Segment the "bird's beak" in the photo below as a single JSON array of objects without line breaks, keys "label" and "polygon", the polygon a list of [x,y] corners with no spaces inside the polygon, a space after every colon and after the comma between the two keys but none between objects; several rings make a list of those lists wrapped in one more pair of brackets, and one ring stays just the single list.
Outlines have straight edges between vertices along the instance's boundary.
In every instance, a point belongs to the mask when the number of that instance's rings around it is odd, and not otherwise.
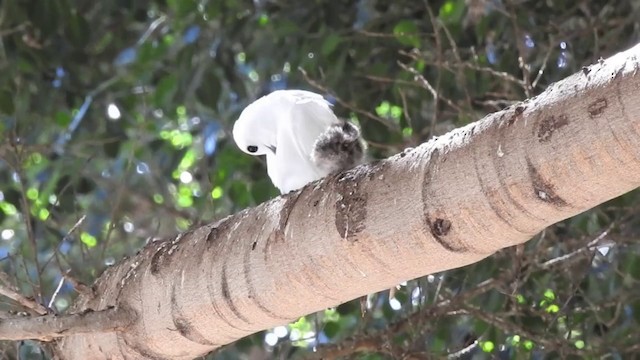
[{"label": "bird's beak", "polygon": [[276,148],[275,146],[271,146],[267,145],[266,147],[273,152],[274,156],[276,153]]}]

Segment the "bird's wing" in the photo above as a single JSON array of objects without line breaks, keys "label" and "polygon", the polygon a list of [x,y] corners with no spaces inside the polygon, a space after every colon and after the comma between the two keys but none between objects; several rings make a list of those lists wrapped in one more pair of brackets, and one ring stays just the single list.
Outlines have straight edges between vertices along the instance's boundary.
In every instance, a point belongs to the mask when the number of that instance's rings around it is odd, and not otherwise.
[{"label": "bird's wing", "polygon": [[302,157],[309,160],[316,140],[327,128],[333,124],[339,123],[338,119],[333,112],[329,104],[321,95],[306,91],[298,90],[293,93],[294,104],[291,109],[291,116],[287,117],[290,123],[287,127],[290,131],[289,136],[294,140],[296,149]]},{"label": "bird's wing", "polygon": [[281,117],[278,126],[276,155],[272,162],[273,166],[271,177],[277,187],[284,193],[301,187],[311,182],[327,175],[324,171],[316,166],[311,159],[311,155],[315,141],[330,125],[339,121],[330,108],[328,103],[319,94],[297,90],[289,93],[290,108],[288,113]]}]

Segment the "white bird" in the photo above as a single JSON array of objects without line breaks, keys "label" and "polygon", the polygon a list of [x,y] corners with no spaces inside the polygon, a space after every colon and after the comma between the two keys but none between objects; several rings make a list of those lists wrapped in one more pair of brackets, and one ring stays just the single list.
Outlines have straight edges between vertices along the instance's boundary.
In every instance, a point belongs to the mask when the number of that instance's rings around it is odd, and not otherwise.
[{"label": "white bird", "polygon": [[330,104],[319,94],[302,90],[278,90],[260,98],[246,107],[240,115],[233,128],[233,136],[236,143],[243,152],[254,156],[266,155],[267,171],[269,177],[282,194],[298,189],[311,182],[326,176],[331,173],[352,167],[361,162],[364,154],[359,131],[355,125],[338,119],[330,108]]}]

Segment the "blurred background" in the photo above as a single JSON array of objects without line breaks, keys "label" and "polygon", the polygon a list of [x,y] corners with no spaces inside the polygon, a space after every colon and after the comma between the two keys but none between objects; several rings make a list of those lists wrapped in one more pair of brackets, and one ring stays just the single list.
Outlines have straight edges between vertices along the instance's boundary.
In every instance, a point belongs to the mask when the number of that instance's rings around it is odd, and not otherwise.
[{"label": "blurred background", "polygon": [[[546,87],[588,65],[640,42],[640,1],[617,0],[599,1],[449,0],[445,1],[319,0],[314,1],[222,0],[51,0],[29,1],[1,0],[0,5],[0,287],[0,318],[26,311],[16,300],[16,293],[63,314],[73,301],[76,287],[91,283],[104,269],[141,248],[149,239],[166,237],[257,204],[278,195],[261,160],[241,153],[230,138],[230,128],[242,109],[253,100],[276,89],[301,88],[319,92],[334,104],[335,113],[360,125],[372,159],[387,157],[543,91]],[[296,358],[395,359],[452,358],[468,359],[627,358],[639,351],[640,285],[638,190],[544,230],[522,248],[504,250],[479,264],[406,282],[394,291],[374,294],[249,337],[211,354],[206,359],[275,359]],[[36,342],[0,342],[0,359],[47,359]]]}]

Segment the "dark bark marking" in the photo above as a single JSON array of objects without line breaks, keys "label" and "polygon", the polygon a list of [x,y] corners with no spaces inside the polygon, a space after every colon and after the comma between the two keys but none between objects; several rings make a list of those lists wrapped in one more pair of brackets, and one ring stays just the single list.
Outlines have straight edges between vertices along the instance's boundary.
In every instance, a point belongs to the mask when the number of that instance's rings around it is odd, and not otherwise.
[{"label": "dark bark marking", "polygon": [[433,177],[432,171],[438,161],[440,157],[439,149],[434,149],[431,153],[425,167],[424,173],[421,186],[422,194],[422,203],[424,211],[425,219],[427,216],[427,212],[429,201],[429,195],[427,191],[428,187],[431,182]]},{"label": "dark bark marking", "polygon": [[212,342],[205,338],[201,333],[194,329],[191,324],[181,311],[181,309],[177,302],[176,295],[176,290],[173,286],[171,296],[171,310],[172,318],[174,325],[179,333],[184,337],[193,342],[204,345],[211,346],[215,346],[219,345]]},{"label": "dark bark marking", "polygon": [[181,241],[186,238],[192,238],[194,230],[192,229],[177,235],[171,239],[159,241],[153,243],[156,248],[155,253],[151,256],[150,269],[152,275],[157,275],[162,268],[170,267],[170,265],[173,260],[173,253],[183,250],[180,246]]},{"label": "dark bark marking", "polygon": [[250,222],[249,225],[245,231],[248,236],[249,240],[251,240],[251,251],[255,250],[259,241],[260,240],[265,228],[264,211],[261,211],[256,215],[255,220]]},{"label": "dark bark marking", "polygon": [[155,252],[152,256],[150,262],[150,270],[151,274],[155,276],[159,273],[161,268],[166,267],[164,266],[165,260],[164,262],[166,250],[170,243],[168,240],[163,240],[162,243],[156,245],[158,246]]},{"label": "dark bark marking", "polygon": [[588,112],[591,118],[594,118],[602,114],[607,107],[608,107],[608,103],[606,98],[602,97],[597,99],[588,105]]},{"label": "dark bark marking", "polygon": [[252,324],[252,322],[241,313],[237,308],[234,303],[229,290],[228,278],[227,273],[226,264],[227,263],[223,264],[223,268],[221,280],[222,288],[222,295],[224,300],[228,307],[237,318],[243,321],[248,324]]},{"label": "dark bark marking", "polygon": [[[383,174],[389,166],[389,162],[385,160],[378,160],[373,162],[369,163],[369,167],[367,173],[360,173],[356,175],[359,178],[363,177],[367,177],[369,181],[374,180],[375,176],[382,173]],[[406,148],[401,154],[401,158],[403,153],[405,156],[413,150],[413,148]],[[336,180],[338,181],[341,179],[339,178]]]},{"label": "dark bark marking", "polygon": [[[138,354],[142,358],[153,360],[162,360],[166,359],[166,358],[150,349],[139,342],[132,343],[128,342],[126,337],[122,336],[117,336],[118,342],[118,348],[121,349],[121,353],[127,353],[128,351],[132,351]],[[122,349],[122,341],[127,348],[128,349]]]},{"label": "dark bark marking", "polygon": [[[474,162],[476,177],[480,180],[479,184],[482,192],[486,197],[488,205],[496,216],[507,225],[522,233],[527,233],[527,231],[519,229],[510,221],[510,210],[508,206],[512,206],[522,213],[534,219],[534,215],[524,206],[513,198],[509,191],[508,185],[505,180],[508,175],[504,167],[504,158],[497,156],[491,156],[492,163],[499,185],[498,187],[488,187],[486,183],[482,180],[483,170],[480,169],[479,164],[481,163],[477,157],[478,154],[474,152]],[[496,144],[497,145],[503,142],[505,134],[502,132]],[[501,175],[506,174],[506,176]]]},{"label": "dark bark marking", "polygon": [[[226,325],[232,328],[244,331],[245,330],[237,326],[225,316],[218,305],[217,305],[215,301],[211,301],[211,304],[214,311],[217,317],[224,321]],[[214,291],[213,290],[209,285],[208,287],[210,298],[213,298]]]},{"label": "dark bark marking", "polygon": [[251,267],[250,252],[245,252],[243,260],[243,273],[247,287],[248,292],[248,296],[259,309],[272,318],[281,320],[285,321],[289,321],[290,319],[278,315],[262,304],[259,300],[257,296],[253,282],[250,276]]},{"label": "dark bark marking", "polygon": [[360,171],[350,171],[341,174],[338,178],[333,181],[335,191],[337,194],[337,199],[335,203],[335,223],[336,229],[341,237],[349,241],[356,241],[359,234],[364,231],[366,227],[365,223],[367,215],[367,208],[368,194],[362,188],[360,183],[366,176],[370,176],[371,172]]},{"label": "dark bark marking", "polygon": [[509,119],[507,123],[508,126],[510,126],[514,124],[517,120],[521,118],[522,113],[526,110],[526,106],[522,105],[518,105],[514,110],[514,112]]},{"label": "dark bark marking", "polygon": [[[225,316],[217,302],[214,300],[216,293],[214,287],[214,281],[207,281],[207,288],[210,299],[210,302],[214,312],[215,312],[216,316],[226,323],[229,327],[240,330],[244,330],[237,326]],[[214,279],[216,274],[211,274],[210,278]]]},{"label": "dark bark marking", "polygon": [[554,133],[561,128],[569,124],[567,114],[560,114],[558,115],[551,115],[547,116],[539,123],[538,127],[537,136],[540,142],[545,142],[549,141]]},{"label": "dark bark marking", "polygon": [[176,329],[182,336],[190,340],[189,337],[189,333],[192,331],[191,326],[188,321],[184,318],[180,317],[173,317],[173,322]]},{"label": "dark bark marking", "polygon": [[[501,220],[506,224],[513,227],[508,218],[506,213],[497,203],[495,199],[499,199],[499,195],[497,191],[492,191],[483,189],[483,193],[487,196],[488,203],[494,214]],[[513,201],[510,201],[517,206],[516,207],[520,208],[521,206]]]},{"label": "dark bark marking", "polygon": [[431,226],[431,231],[434,236],[446,236],[449,232],[451,229],[452,224],[450,220],[437,218],[433,224],[432,228]]},{"label": "dark bark marking", "polygon": [[[339,299],[326,295],[329,293],[324,289],[329,289],[332,287],[328,284],[333,282],[333,280],[321,277],[318,273],[313,271],[309,271],[308,269],[317,267],[317,263],[312,257],[308,257],[307,261],[310,265],[310,267],[306,269],[302,269],[296,274],[302,278],[302,281],[295,279],[299,283],[312,283],[318,285],[307,289],[316,296],[325,298],[337,303],[339,302]],[[347,257],[345,257],[342,266],[346,268],[349,267],[356,268],[352,261]]]},{"label": "dark bark marking", "polygon": [[[207,249],[210,249],[212,245],[219,242],[219,237],[224,234],[225,234],[229,231],[230,225],[234,222],[230,220],[233,218],[229,216],[220,220],[210,228],[209,232],[206,238]],[[243,213],[238,213],[241,214]]]},{"label": "dark bark marking", "polygon": [[455,244],[451,243],[451,239],[444,238],[451,233],[452,225],[451,221],[441,216],[434,216],[433,213],[439,213],[438,209],[432,212],[430,204],[429,184],[433,181],[433,172],[437,164],[440,160],[440,154],[438,150],[434,149],[430,156],[425,168],[421,187],[424,225],[433,238],[444,248],[452,252],[466,252],[470,249],[463,243]]},{"label": "dark bark marking", "polygon": [[268,254],[271,243],[284,243],[286,238],[285,232],[291,213],[299,198],[306,190],[310,188],[310,185],[307,185],[300,190],[288,193],[281,196],[284,202],[279,212],[278,219],[278,223],[276,227],[269,235],[266,240],[266,243],[263,249],[265,263],[268,259]]},{"label": "dark bark marking", "polygon": [[281,196],[284,200],[284,204],[280,210],[278,218],[278,225],[268,237],[267,239],[267,243],[265,247],[265,261],[267,254],[266,249],[268,248],[270,243],[274,242],[276,243],[281,242],[285,242],[285,230],[292,211],[296,204],[299,198],[309,187],[311,186],[307,185],[300,190],[288,193]]},{"label": "dark bark marking", "polygon": [[469,252],[469,247],[462,243],[453,243],[448,239],[444,238],[450,233],[452,226],[451,221],[441,218],[436,217],[433,221],[430,215],[425,217],[426,223],[432,236],[441,246],[447,250],[453,252],[460,253]]},{"label": "dark bark marking", "polygon": [[533,191],[535,197],[543,201],[554,205],[558,207],[565,207],[569,204],[555,192],[555,187],[549,181],[545,180],[531,162],[529,158],[526,158],[527,162],[528,172],[532,182]]}]

